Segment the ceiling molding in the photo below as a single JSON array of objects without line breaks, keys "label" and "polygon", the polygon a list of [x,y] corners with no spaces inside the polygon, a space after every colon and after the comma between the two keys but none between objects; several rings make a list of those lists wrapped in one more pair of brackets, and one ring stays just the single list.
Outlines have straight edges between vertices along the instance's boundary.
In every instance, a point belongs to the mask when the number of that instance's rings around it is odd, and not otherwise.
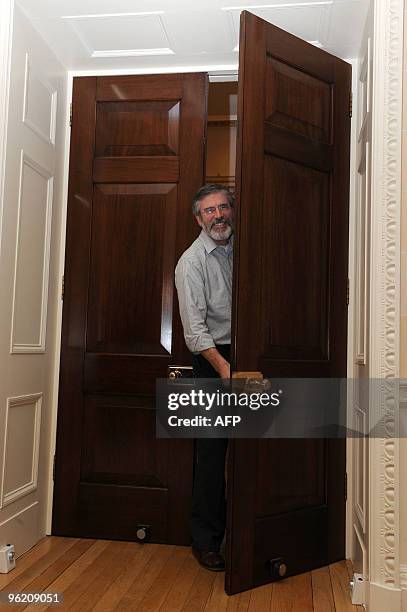
[{"label": "ceiling molding", "polygon": [[101,19],[121,17],[130,17],[135,16],[139,17],[157,15],[163,15],[165,11],[150,11],[148,12],[117,13],[99,14],[89,14],[73,15],[69,15],[61,16],[61,19],[68,20],[73,20],[77,21],[94,19],[92,20]]},{"label": "ceiling molding", "polygon": [[159,48],[155,49],[128,49],[124,50],[116,49],[96,51],[91,51],[91,57],[98,58],[106,58],[127,57],[159,55],[174,55],[174,51],[169,48]]},{"label": "ceiling molding", "polygon": [[333,0],[322,0],[320,1],[314,1],[289,3],[271,4],[249,5],[236,6],[232,6],[222,7],[221,10],[226,11],[235,11],[252,10],[267,9],[290,8],[308,7],[319,6],[326,6],[333,5]]},{"label": "ceiling molding", "polygon": [[[177,73],[206,72],[211,76],[216,77],[217,75],[226,77],[232,75],[237,77],[238,73],[238,65],[237,62],[233,64],[217,65],[206,64],[202,65],[178,65],[166,67],[164,72],[167,74]],[[79,76],[100,76],[123,75],[158,74],[163,73],[163,67],[149,67],[147,68],[130,68],[92,69],[72,70],[68,71],[68,78]],[[220,80],[229,80],[227,77]]]}]

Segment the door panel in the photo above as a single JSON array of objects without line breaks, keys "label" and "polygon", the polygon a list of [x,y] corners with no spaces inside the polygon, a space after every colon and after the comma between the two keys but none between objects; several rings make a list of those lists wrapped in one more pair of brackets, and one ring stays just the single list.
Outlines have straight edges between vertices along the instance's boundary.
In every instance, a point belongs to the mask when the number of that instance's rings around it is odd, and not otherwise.
[{"label": "door panel", "polygon": [[97,108],[96,146],[95,151],[97,157],[108,156],[153,155],[158,156],[176,156],[179,152],[179,135],[180,101],[155,101],[154,103],[148,102],[99,102]]},{"label": "door panel", "polygon": [[[259,465],[273,464],[272,488],[270,485],[270,475],[263,470],[258,470],[256,488],[256,512],[259,517],[271,516],[288,511],[293,511],[309,506],[317,506],[323,503],[325,496],[325,488],[323,464],[325,449],[325,441],[321,439],[318,443],[310,447],[306,440],[289,439],[285,440],[278,439],[263,441],[258,447]],[[295,479],[289,462],[279,460],[286,455],[289,457],[291,462],[296,465]]]},{"label": "door panel", "polygon": [[[263,216],[267,239],[264,245],[263,258],[265,269],[269,270],[271,282],[264,284],[263,303],[273,304],[273,309],[267,313],[263,323],[266,333],[263,337],[261,352],[265,357],[272,358],[327,360],[328,355],[327,303],[329,256],[328,248],[329,212],[324,204],[329,196],[329,176],[325,172],[276,157],[266,148],[264,167],[264,198],[266,202],[273,202],[273,206],[267,207],[264,211]],[[290,314],[291,325],[287,326],[287,310]],[[287,240],[287,230],[291,234]],[[297,286],[300,292],[293,290]]]},{"label": "door panel", "polygon": [[268,56],[266,62],[265,120],[273,126],[284,128],[301,135],[313,141],[330,144],[331,140],[330,106],[331,92],[329,84],[324,82],[289,65]]},{"label": "door panel", "polygon": [[[104,185],[95,185],[92,225],[89,300],[89,311],[95,314],[89,319],[87,338],[87,352],[126,353],[167,356],[171,352],[172,338],[173,275],[175,251],[175,224],[171,222],[177,214],[177,187],[173,184]],[[116,240],[111,242],[111,228],[115,228]],[[117,295],[127,296],[125,300],[117,301]],[[151,252],[151,243],[156,246]]]},{"label": "door panel", "polygon": [[[151,525],[151,541],[185,544],[189,542],[188,517],[192,478],[192,441],[155,440],[155,380],[166,376],[168,364],[189,362],[178,314],[173,282],[175,263],[197,233],[191,213],[191,201],[203,179],[207,76],[202,74],[164,76],[80,78],[74,79],[67,239],[54,515],[53,529],[56,534],[131,539],[136,539],[137,525]],[[180,475],[179,464],[185,467]]]},{"label": "door panel", "polygon": [[[348,64],[246,12],[241,16],[240,63],[238,109],[237,191],[239,204],[236,233],[237,243],[234,272],[233,332],[234,336],[233,371],[261,371],[265,377],[346,377],[348,209],[349,183],[349,101],[351,69]],[[288,576],[344,558],[345,487],[345,440],[299,439],[241,440],[230,441],[228,473],[228,531],[226,589],[231,594],[279,578],[271,570],[272,560],[284,559]]]}]

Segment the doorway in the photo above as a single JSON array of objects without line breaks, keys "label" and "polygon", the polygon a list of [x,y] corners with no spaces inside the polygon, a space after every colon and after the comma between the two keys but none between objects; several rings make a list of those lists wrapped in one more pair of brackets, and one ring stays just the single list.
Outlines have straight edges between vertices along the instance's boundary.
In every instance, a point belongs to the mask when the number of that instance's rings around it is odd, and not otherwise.
[{"label": "doorway", "polygon": [[236,149],[237,127],[237,105],[238,85],[237,81],[209,82],[208,103],[207,133],[205,179],[205,183],[219,183],[235,190],[236,170]]},{"label": "doorway", "polygon": [[[137,539],[188,544],[187,525],[192,466],[191,445],[171,439],[166,446],[154,438],[154,381],[164,376],[170,363],[185,363],[185,349],[174,296],[173,273],[176,260],[198,233],[189,206],[204,177],[205,134],[211,130],[207,175],[232,184],[233,135],[232,92],[213,98],[213,125],[206,130],[207,75],[201,74],[89,77],[75,79],[74,88],[63,344],[54,528],[61,535]],[[346,375],[346,307],[348,175],[349,127],[350,65],[244,11],[241,47],[245,78],[239,80],[238,213],[234,308],[234,370],[263,371],[266,376],[317,376],[338,377]],[[283,453],[284,465],[274,445],[257,443],[232,444],[229,495],[228,593],[274,579],[275,561],[293,574],[343,557],[344,494],[338,483],[344,480],[343,447],[306,441],[300,451]],[[280,484],[285,481],[298,493],[281,501]],[[317,524],[319,530],[318,545],[308,537]],[[305,472],[297,470],[303,455],[307,457]],[[268,479],[280,466],[279,478]],[[277,548],[273,532],[280,535]]]},{"label": "doorway", "polygon": [[[191,359],[184,343],[173,285],[173,269],[179,257],[200,232],[189,209],[194,194],[205,180],[235,186],[237,82],[209,83],[207,124],[205,115],[207,74],[153,77],[83,78],[74,79],[69,201],[58,431],[53,526],[54,534],[117,538],[184,544],[189,544],[189,511],[192,488],[193,450],[192,441],[155,440],[154,401],[155,377],[166,377],[166,368],[173,363],[189,364]],[[190,149],[180,149],[180,141],[193,131]],[[177,223],[163,240],[163,226],[173,224]],[[181,476],[175,466],[180,461],[185,466]]]}]

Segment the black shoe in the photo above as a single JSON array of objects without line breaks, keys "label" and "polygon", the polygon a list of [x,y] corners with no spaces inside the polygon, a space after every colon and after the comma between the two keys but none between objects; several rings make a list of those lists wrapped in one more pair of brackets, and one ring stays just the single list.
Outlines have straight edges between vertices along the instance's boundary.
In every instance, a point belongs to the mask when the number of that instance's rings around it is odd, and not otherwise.
[{"label": "black shoe", "polygon": [[223,557],[220,552],[212,551],[203,551],[193,547],[192,550],[193,554],[201,566],[211,571],[225,571],[225,562]]}]

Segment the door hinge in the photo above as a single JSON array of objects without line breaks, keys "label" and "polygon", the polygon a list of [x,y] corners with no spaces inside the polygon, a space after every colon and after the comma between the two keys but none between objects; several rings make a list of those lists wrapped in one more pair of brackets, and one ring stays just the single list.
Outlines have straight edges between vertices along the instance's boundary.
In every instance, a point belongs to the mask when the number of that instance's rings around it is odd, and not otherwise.
[{"label": "door hinge", "polygon": [[64,274],[62,277],[62,283],[61,294],[61,298],[62,302],[64,299],[65,285]]},{"label": "door hinge", "polygon": [[345,501],[347,501],[348,493],[348,482],[347,473],[345,472],[344,490],[344,493]]},{"label": "door hinge", "polygon": [[347,278],[346,298],[346,302],[347,306],[349,306],[350,296],[350,285],[349,278]]},{"label": "door hinge", "polygon": [[53,469],[52,478],[54,482],[55,480],[56,464],[56,456],[54,453],[53,460]]},{"label": "door hinge", "polygon": [[70,104],[69,122],[70,127],[72,127],[72,118],[73,114],[72,107],[72,101]]},{"label": "door hinge", "polygon": [[353,91],[349,92],[349,117],[352,118],[353,112]]}]

